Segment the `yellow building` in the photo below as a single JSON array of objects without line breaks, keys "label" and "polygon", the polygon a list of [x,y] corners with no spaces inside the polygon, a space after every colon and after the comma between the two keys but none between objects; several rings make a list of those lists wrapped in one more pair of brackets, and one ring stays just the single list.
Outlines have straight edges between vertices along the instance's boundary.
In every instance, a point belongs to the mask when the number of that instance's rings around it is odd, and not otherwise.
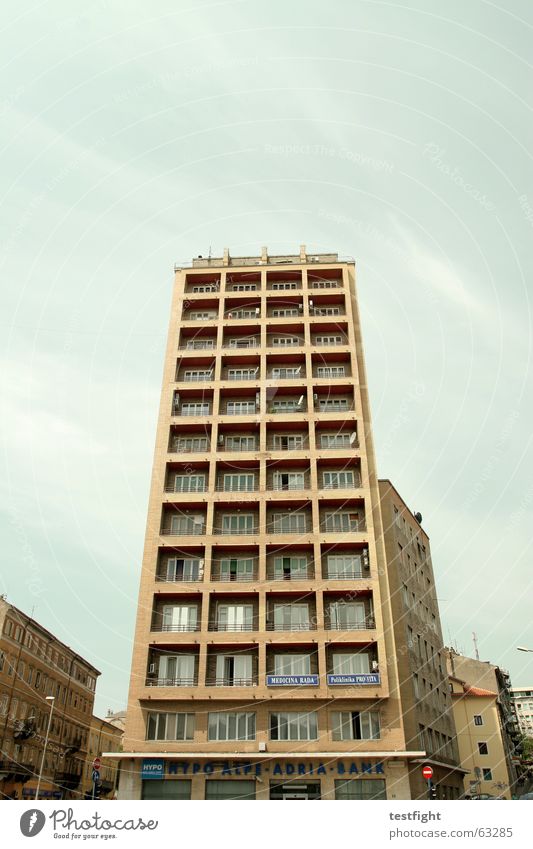
[{"label": "yellow building", "polygon": [[395,643],[353,260],[341,261],[336,254],[307,254],[304,245],[295,256],[271,256],[265,247],[258,256],[199,259],[176,269],[150,496],[119,791],[119,798],[270,799],[410,799],[409,762],[426,755],[422,746],[406,747],[399,688]]},{"label": "yellow building", "polygon": [[464,794],[475,796],[486,794],[507,799],[511,798],[510,779],[502,736],[497,693],[470,685],[454,677],[450,677],[453,709],[461,764],[467,772],[464,779]]},{"label": "yellow building", "polygon": [[95,758],[100,758],[101,762],[99,770],[99,798],[115,799],[118,785],[119,765],[119,759],[106,758],[101,760],[102,752],[110,753],[122,751],[123,730],[103,719],[93,716],[91,720],[88,742],[88,751],[83,773],[82,793],[85,798],[93,795],[93,765]]}]

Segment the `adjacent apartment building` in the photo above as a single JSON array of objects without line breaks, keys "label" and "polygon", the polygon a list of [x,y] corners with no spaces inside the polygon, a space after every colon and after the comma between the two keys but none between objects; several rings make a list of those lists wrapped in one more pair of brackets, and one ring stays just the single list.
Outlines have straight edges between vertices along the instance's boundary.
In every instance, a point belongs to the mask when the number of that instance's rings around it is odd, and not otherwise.
[{"label": "adjacent apartment building", "polygon": [[520,764],[521,746],[521,734],[511,692],[511,683],[508,672],[490,663],[463,656],[452,650],[447,650],[447,664],[450,680],[456,730],[461,761],[467,772],[464,779],[465,793],[478,796],[484,794],[510,799],[518,793],[523,780]]},{"label": "adjacent apartment building", "polygon": [[[422,515],[411,511],[390,481],[380,479],[379,484],[391,603],[396,644],[399,684],[407,749],[419,747],[428,753],[422,762],[432,766],[437,799],[456,799],[463,795],[463,777],[465,772],[460,763],[446,661],[429,539],[421,525]],[[428,797],[428,786],[421,773],[421,762],[415,759],[408,765],[412,799],[423,799]]]},{"label": "adjacent apartment building", "polygon": [[119,771],[119,758],[114,759],[108,757],[101,761],[98,783],[93,782],[93,765],[96,758],[101,758],[103,752],[110,753],[114,752],[118,753],[122,752],[123,729],[107,720],[92,716],[88,741],[87,759],[84,765],[82,789],[84,799],[96,797],[103,799],[115,799],[117,794]]},{"label": "adjacent apartment building", "polygon": [[527,687],[511,688],[510,692],[514,703],[520,730],[523,735],[533,738],[533,686]]},{"label": "adjacent apartment building", "polygon": [[59,640],[30,616],[0,597],[0,798],[35,798],[45,738],[50,717],[50,734],[43,767],[39,798],[76,799],[82,796],[83,771],[87,755],[97,677],[101,674],[94,666]]},{"label": "adjacent apartment building", "polygon": [[[397,646],[384,540],[353,261],[341,261],[336,254],[308,255],[303,245],[296,256],[269,256],[266,248],[257,256],[201,258],[176,269],[152,478],[119,789],[119,799],[410,799],[410,768],[425,756],[425,741],[404,726]],[[453,759],[449,743],[450,728],[443,723],[431,754],[446,765]],[[438,652],[439,634],[430,645]],[[454,785],[446,771],[446,787]]]}]

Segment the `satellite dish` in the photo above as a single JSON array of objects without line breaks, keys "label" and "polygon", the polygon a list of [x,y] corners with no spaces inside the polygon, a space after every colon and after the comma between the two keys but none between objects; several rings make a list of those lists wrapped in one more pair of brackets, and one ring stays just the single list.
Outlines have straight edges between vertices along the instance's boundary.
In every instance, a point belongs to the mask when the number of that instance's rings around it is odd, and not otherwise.
[{"label": "satellite dish", "polygon": [[421,524],[423,518],[421,513],[420,512],[416,512],[412,515],[414,515],[414,517],[419,524]]}]

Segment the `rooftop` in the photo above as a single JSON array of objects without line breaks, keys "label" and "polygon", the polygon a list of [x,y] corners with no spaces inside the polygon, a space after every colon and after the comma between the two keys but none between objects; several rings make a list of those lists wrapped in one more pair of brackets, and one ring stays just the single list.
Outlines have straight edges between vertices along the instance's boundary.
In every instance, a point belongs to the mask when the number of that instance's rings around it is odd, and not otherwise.
[{"label": "rooftop", "polygon": [[230,255],[229,247],[224,249],[223,256],[217,257],[199,255],[190,261],[175,264],[175,271],[190,267],[195,268],[215,268],[270,265],[270,266],[291,264],[295,265],[318,264],[355,263],[354,257],[340,257],[334,252],[323,253],[312,252],[308,253],[305,245],[300,245],[300,250],[298,254],[280,255],[269,255],[267,247],[262,247],[260,253],[256,255],[234,256]]}]

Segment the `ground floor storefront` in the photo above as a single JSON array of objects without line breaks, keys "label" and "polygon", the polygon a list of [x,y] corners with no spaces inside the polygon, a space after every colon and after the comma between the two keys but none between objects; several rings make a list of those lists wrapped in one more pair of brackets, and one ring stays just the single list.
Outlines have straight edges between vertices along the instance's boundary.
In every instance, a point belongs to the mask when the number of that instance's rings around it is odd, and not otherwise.
[{"label": "ground floor storefront", "polygon": [[121,761],[121,778],[119,788],[119,799],[230,800],[234,799],[283,801],[330,800],[410,800],[408,758],[387,753],[387,757],[365,756],[352,756],[334,757],[298,754],[278,756],[273,754],[259,758],[251,756],[171,756],[167,755],[125,758]]}]

